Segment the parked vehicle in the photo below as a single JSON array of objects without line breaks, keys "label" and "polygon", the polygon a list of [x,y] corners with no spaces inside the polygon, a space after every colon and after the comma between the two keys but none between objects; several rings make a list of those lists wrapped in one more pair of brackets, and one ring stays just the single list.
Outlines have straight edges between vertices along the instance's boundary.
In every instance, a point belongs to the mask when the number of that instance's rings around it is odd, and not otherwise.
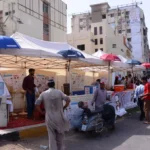
[{"label": "parked vehicle", "polygon": [[83,108],[84,110],[83,114],[83,118],[81,128],[80,130],[84,132],[101,133],[104,129],[108,130],[112,130],[115,129],[115,111],[114,107],[108,104],[103,105],[100,109],[100,110],[89,113],[89,111],[87,111],[87,108]]}]

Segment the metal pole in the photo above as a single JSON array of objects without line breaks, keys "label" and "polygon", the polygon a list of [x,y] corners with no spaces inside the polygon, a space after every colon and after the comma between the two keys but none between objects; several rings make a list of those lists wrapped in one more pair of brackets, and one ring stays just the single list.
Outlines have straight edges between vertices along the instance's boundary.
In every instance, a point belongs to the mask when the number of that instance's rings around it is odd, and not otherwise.
[{"label": "metal pole", "polygon": [[110,64],[111,62],[109,60],[108,65],[108,88],[110,88]]}]

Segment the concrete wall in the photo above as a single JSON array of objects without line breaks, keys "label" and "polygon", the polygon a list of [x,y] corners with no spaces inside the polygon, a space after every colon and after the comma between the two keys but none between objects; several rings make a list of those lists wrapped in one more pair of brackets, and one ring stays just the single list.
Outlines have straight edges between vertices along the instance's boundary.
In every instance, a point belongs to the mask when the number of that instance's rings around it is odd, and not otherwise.
[{"label": "concrete wall", "polygon": [[71,20],[72,28],[72,32],[74,33],[78,32],[77,33],[79,32],[82,33],[83,32],[90,31],[91,27],[92,18],[90,13],[82,13],[84,14],[74,15],[76,16],[73,15]]},{"label": "concrete wall", "polygon": [[[144,14],[143,10],[139,7],[134,5],[135,6],[126,6],[114,9],[109,11],[108,14],[109,15],[108,20],[108,24],[110,24],[114,29],[117,35],[119,34],[118,31],[121,30],[122,30],[122,34],[126,36],[127,38],[131,38],[131,42],[130,42],[132,46],[132,55],[135,57],[133,58],[143,62],[144,60],[144,62],[148,61],[148,52],[149,54],[148,45],[148,41],[146,44],[144,43],[143,28],[146,28],[145,20],[144,18]],[[127,33],[127,29],[131,29],[131,33]],[[114,14],[114,17],[111,17],[110,14]],[[118,16],[119,11],[121,14],[121,16]],[[126,12],[129,12],[129,15],[127,15],[126,16]],[[130,18],[126,19],[127,16]],[[145,44],[145,48],[144,46]]]},{"label": "concrete wall", "polygon": [[[43,1],[39,0],[6,0],[3,6],[1,3],[0,10],[3,10],[3,22],[7,19],[5,25],[6,25],[4,29],[5,29],[7,35],[12,35],[15,31],[20,32],[39,39],[43,39]],[[61,0],[44,0],[49,3],[49,36],[51,41],[62,42],[66,42],[66,36],[67,28],[66,30],[67,24],[67,5]],[[5,13],[9,11],[9,9],[12,10],[12,2],[14,2],[13,6],[13,10],[15,10],[14,16],[13,19],[11,15],[5,15]],[[15,20],[17,20],[15,17],[19,18],[23,23],[24,24],[20,24]],[[8,20],[7,18],[9,16]]]},{"label": "concrete wall", "polygon": [[90,32],[86,31],[88,32],[83,32],[77,33],[79,32],[74,32],[70,34],[67,35],[67,42],[71,45],[77,48],[77,45],[83,45],[84,43],[85,47],[85,51],[84,52],[91,54],[93,54],[95,51],[93,47],[94,46],[94,42],[90,41],[93,39],[93,34],[89,31]]},{"label": "concrete wall", "polygon": [[[97,39],[98,41],[98,45],[94,45],[94,49],[100,49],[102,48],[104,52],[108,53],[112,53],[117,55],[121,55],[125,57],[127,57],[126,54],[127,49],[128,49],[124,44],[124,39],[123,35],[116,35],[113,29],[114,28],[110,28],[112,27],[108,25],[107,20],[104,21],[99,23],[92,23],[91,32],[95,33],[94,32],[94,27],[97,27],[98,33],[97,35],[94,35],[94,39]],[[102,27],[103,33],[104,34],[99,34],[99,27]],[[102,38],[103,40],[103,44],[100,44],[100,39]],[[116,48],[113,48],[113,44],[116,44]]]}]

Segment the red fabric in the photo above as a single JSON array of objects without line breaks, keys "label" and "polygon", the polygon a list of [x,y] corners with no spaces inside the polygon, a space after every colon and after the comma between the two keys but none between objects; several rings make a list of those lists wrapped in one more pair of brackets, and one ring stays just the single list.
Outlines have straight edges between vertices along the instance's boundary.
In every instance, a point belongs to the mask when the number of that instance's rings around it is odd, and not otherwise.
[{"label": "red fabric", "polygon": [[[41,113],[36,110],[34,112],[34,117],[37,121],[38,120],[45,117],[45,116],[41,114]],[[41,107],[42,111],[45,111],[44,106],[43,102],[42,104],[41,102],[40,109]]]},{"label": "red fabric", "polygon": [[[144,89],[144,94],[148,94],[149,93],[150,94],[150,83],[146,83]],[[148,95],[144,97],[144,100],[150,100],[150,95],[149,95]]]},{"label": "red fabric", "polygon": [[150,68],[150,63],[144,63],[141,65],[148,69]]},{"label": "red fabric", "polygon": [[115,55],[111,54],[103,54],[100,58],[100,59],[108,61],[121,61],[119,57]]},{"label": "red fabric", "polygon": [[27,126],[34,125],[46,122],[43,120],[30,120],[26,118],[20,118],[16,119],[10,118],[8,125],[6,128],[0,128],[1,129],[9,129],[21,127]]},{"label": "red fabric", "polygon": [[41,103],[40,108],[43,109],[44,109],[44,105],[45,104]]}]

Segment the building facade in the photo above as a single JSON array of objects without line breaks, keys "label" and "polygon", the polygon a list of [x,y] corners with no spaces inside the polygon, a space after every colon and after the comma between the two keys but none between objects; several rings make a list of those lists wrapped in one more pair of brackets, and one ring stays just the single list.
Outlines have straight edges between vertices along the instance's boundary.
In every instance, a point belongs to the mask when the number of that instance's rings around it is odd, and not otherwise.
[{"label": "building facade", "polygon": [[[90,41],[90,44],[92,48],[90,51],[85,48],[86,51],[92,53],[100,49],[107,53],[109,53],[120,54],[129,58],[133,58],[143,62],[149,62],[149,48],[147,34],[147,28],[145,24],[145,19],[144,14],[140,7],[136,3],[123,6],[119,6],[115,8],[111,8],[108,3],[99,3],[101,4],[91,5],[91,12],[89,13],[83,14],[79,14],[72,16],[72,33],[67,36],[67,39],[69,43],[75,45],[73,46],[79,47],[80,47],[80,45],[78,46],[79,42],[77,42],[84,34],[85,43],[85,47],[90,46],[87,45],[87,41]],[[85,32],[91,32],[92,36],[88,40],[89,36],[85,36]],[[80,38],[77,41],[76,37]]]},{"label": "building facade", "polygon": [[80,14],[73,16],[72,17],[72,33],[70,34],[68,34],[67,39],[68,43],[87,53],[92,54],[98,51],[99,50],[101,50],[107,53],[111,53],[124,56],[125,57],[130,58],[132,57],[131,50],[131,45],[129,48],[125,43],[125,37],[122,35],[116,35],[114,32],[113,28],[109,25],[108,24],[106,20],[104,20],[101,22],[93,22],[92,14],[90,13],[83,13],[85,14]]},{"label": "building facade", "polygon": [[86,52],[90,54],[92,54],[99,50],[101,50],[107,53],[112,53],[117,55],[121,55],[128,58],[132,58],[131,47],[131,45],[127,46],[126,42],[127,43],[128,43],[123,35],[116,35],[113,28],[110,26],[106,20],[98,21],[100,22],[94,21],[94,17],[92,13],[85,13],[83,14],[79,14],[72,16],[72,33],[70,34],[68,34],[67,39],[68,43],[76,47],[81,50]]},{"label": "building facade", "polygon": [[40,39],[50,41],[61,42],[65,42],[66,40],[67,24],[67,5],[61,0],[1,0],[0,3],[0,33],[4,35],[11,35],[16,32],[19,32]]},{"label": "building facade", "polygon": [[115,35],[122,35],[127,38],[130,43],[132,46],[132,54],[134,58],[135,59],[136,59],[143,62],[149,62],[149,49],[147,33],[147,28],[145,23],[145,19],[143,10],[139,7],[137,3],[133,4],[126,5],[122,6],[119,6],[115,8],[110,8],[109,4],[107,3],[100,3],[102,4],[92,5],[91,8],[92,23],[97,23],[106,21],[108,25],[109,25],[113,28]]}]

